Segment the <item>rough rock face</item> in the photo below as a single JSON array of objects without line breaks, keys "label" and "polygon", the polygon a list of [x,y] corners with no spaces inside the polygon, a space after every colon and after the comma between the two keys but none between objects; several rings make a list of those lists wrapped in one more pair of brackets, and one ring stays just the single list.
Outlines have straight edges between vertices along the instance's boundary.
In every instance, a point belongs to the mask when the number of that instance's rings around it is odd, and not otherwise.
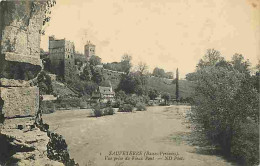
[{"label": "rough rock face", "polygon": [[34,116],[39,107],[38,103],[39,93],[38,87],[31,85],[29,81],[36,78],[41,69],[40,50],[40,35],[39,31],[41,30],[44,17],[44,10],[45,1],[9,1],[7,2],[1,2],[0,13],[0,39],[1,37],[0,46],[0,96],[2,103],[2,107],[0,103],[0,114],[4,114],[4,117],[11,118],[18,116]]},{"label": "rough rock face", "polygon": [[17,1],[1,1],[0,4],[0,84],[0,164],[7,165],[63,165],[62,163],[50,160],[47,156],[47,146],[49,139],[46,132],[43,132],[35,126],[36,115],[39,115],[39,89],[34,82],[36,79],[38,74],[41,70],[42,66],[40,58],[40,32],[45,14],[45,10],[46,0],[35,1],[23,0]]},{"label": "rough rock face", "polygon": [[6,155],[0,155],[0,166],[2,160],[2,164],[24,166],[24,165],[37,166],[42,166],[46,165],[53,166],[63,166],[63,164],[59,162],[51,160],[47,157],[47,145],[49,141],[49,137],[48,137],[46,132],[42,132],[39,128],[34,127],[34,118],[13,118],[15,119],[10,119],[5,122],[5,125],[2,130],[2,135],[0,135],[0,141],[5,142],[1,147],[0,152],[1,153]]},{"label": "rough rock face", "polygon": [[39,107],[39,92],[38,87],[10,87],[6,88],[0,87],[0,96],[4,102],[4,104],[2,110],[2,114],[3,113],[5,117],[10,117],[29,116],[34,116],[37,111]]}]

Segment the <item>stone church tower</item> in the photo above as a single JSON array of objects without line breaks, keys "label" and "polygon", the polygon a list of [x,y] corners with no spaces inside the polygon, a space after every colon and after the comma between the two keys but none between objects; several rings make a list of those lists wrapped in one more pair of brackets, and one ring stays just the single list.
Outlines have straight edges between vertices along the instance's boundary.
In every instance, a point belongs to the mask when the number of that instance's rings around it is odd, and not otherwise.
[{"label": "stone church tower", "polygon": [[95,55],[95,45],[94,45],[89,41],[88,41],[84,48],[84,54],[87,60],[88,61],[92,55]]}]

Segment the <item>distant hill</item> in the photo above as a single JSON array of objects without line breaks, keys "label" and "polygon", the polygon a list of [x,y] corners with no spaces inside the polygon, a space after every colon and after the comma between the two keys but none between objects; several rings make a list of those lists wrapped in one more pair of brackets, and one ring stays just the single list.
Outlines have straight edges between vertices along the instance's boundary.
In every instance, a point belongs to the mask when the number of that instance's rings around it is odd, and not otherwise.
[{"label": "distant hill", "polygon": [[[148,82],[147,80],[148,86],[149,88],[153,88],[160,92],[161,93],[170,93],[172,97],[173,95],[175,98],[176,88],[176,84],[173,84],[173,80],[172,79],[168,79],[156,77],[148,77]],[[180,97],[187,98],[185,97],[190,97],[191,95],[194,91],[194,85],[192,82],[185,80],[179,80],[180,93]]]}]

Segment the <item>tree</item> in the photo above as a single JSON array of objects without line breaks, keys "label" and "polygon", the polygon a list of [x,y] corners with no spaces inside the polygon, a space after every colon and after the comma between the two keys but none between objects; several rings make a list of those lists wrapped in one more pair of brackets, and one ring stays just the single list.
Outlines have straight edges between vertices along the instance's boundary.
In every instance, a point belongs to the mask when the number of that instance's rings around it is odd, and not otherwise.
[{"label": "tree", "polygon": [[163,77],[161,78],[165,77],[165,73],[164,69],[162,69],[157,67],[155,68],[154,68],[153,72],[153,76],[159,77]]},{"label": "tree", "polygon": [[49,75],[47,75],[45,71],[41,71],[38,76],[37,79],[40,92],[40,94],[51,94],[53,91],[52,83],[51,79]]},{"label": "tree", "polygon": [[139,62],[138,66],[137,67],[137,72],[140,76],[141,82],[144,89],[144,85],[145,86],[147,82],[147,78],[146,75],[148,72],[148,68],[147,64],[143,62]]},{"label": "tree", "polygon": [[93,80],[96,84],[100,85],[103,80],[104,80],[104,76],[101,68],[99,68],[92,66],[91,68],[92,78],[92,82]]},{"label": "tree", "polygon": [[164,93],[162,96],[163,100],[164,98],[165,104],[166,105],[167,105],[169,100],[171,99],[169,98],[171,98],[169,93]]},{"label": "tree", "polygon": [[176,74],[176,100],[179,101],[179,72],[177,67]]},{"label": "tree", "polygon": [[245,62],[243,55],[241,54],[236,54],[238,53],[234,54],[232,58],[231,63],[234,69],[237,70],[242,73],[246,73],[248,76],[250,73],[250,69],[249,71],[250,64],[248,60],[246,61]]},{"label": "tree", "polygon": [[174,73],[172,72],[166,72],[165,74],[166,78],[170,79],[174,79],[173,78]]},{"label": "tree", "polygon": [[117,92],[116,93],[116,99],[121,100],[122,100],[122,101],[126,99],[127,96],[124,91],[120,90]]},{"label": "tree", "polygon": [[143,62],[139,62],[137,68],[137,72],[141,73],[140,74],[140,75],[144,75],[148,73],[148,68],[147,64]]},{"label": "tree", "polygon": [[91,81],[92,77],[92,73],[91,70],[90,65],[91,64],[87,63],[83,70],[83,72],[80,76],[81,79],[85,81]]},{"label": "tree", "polygon": [[89,60],[90,65],[92,66],[101,65],[101,58],[95,55],[92,55]]},{"label": "tree", "polygon": [[131,74],[126,74],[122,75],[120,82],[118,86],[117,91],[121,90],[125,92],[127,94],[132,94],[137,93],[135,94],[140,94],[141,90],[142,92],[141,86],[141,82],[140,77],[137,77],[139,76],[133,73],[129,73]]},{"label": "tree", "polygon": [[251,80],[244,67],[240,68],[244,59],[238,54],[230,63],[226,62],[224,59],[214,58],[215,60],[202,67],[198,68],[196,72],[193,75],[196,87],[195,90],[195,96],[193,96],[194,103],[194,107],[192,107],[191,120],[195,122],[197,131],[206,137],[210,144],[220,147],[225,155],[230,156],[235,156],[240,159],[245,161],[249,165],[253,165],[259,162],[259,149],[253,145],[259,143],[259,114],[258,105],[259,101],[258,94]]},{"label": "tree", "polygon": [[225,58],[221,57],[221,56],[220,52],[214,49],[208,49],[205,55],[204,56],[199,62],[197,66],[197,69],[201,69],[206,67],[209,66],[213,66]]},{"label": "tree", "polygon": [[132,66],[131,59],[132,61],[132,56],[127,54],[124,54],[121,59],[121,65],[122,71],[126,73],[126,74],[130,73],[130,70]]},{"label": "tree", "polygon": [[152,88],[150,88],[148,94],[148,95],[151,100],[155,100],[155,98],[159,96],[159,94],[157,90]]}]

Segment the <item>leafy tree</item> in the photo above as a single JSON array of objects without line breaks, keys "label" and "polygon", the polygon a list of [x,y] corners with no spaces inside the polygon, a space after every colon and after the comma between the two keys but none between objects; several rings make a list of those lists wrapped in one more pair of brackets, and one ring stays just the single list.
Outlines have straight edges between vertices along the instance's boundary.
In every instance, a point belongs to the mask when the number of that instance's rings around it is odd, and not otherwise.
[{"label": "leafy tree", "polygon": [[92,78],[92,74],[91,70],[90,65],[91,64],[87,63],[83,70],[83,72],[80,76],[81,79],[86,81],[90,81]]},{"label": "leafy tree", "polygon": [[117,89],[119,92],[119,90],[123,90],[126,94],[130,94],[139,93],[138,91],[140,90],[141,82],[140,77],[139,77],[136,75],[132,73],[128,74],[128,75],[126,74],[122,75],[120,82]]},{"label": "leafy tree", "polygon": [[172,72],[166,72],[165,75],[165,77],[169,79],[173,79],[173,77],[174,73]]},{"label": "leafy tree", "polygon": [[260,90],[260,85],[259,87],[260,81],[260,61],[259,59],[258,63],[255,68],[256,68],[257,71],[256,72],[253,76],[252,74],[252,83],[254,87],[258,92],[259,94]]},{"label": "leafy tree", "polygon": [[159,96],[159,92],[155,89],[151,89],[153,88],[149,89],[148,95],[151,100],[153,100],[157,97]]},{"label": "leafy tree", "polygon": [[214,49],[208,49],[206,54],[205,55],[199,62],[197,66],[197,69],[200,69],[204,68],[208,66],[213,66],[219,62],[224,59],[221,55],[220,52]]},{"label": "leafy tree", "polygon": [[157,67],[155,68],[154,69],[152,74],[157,77],[163,77],[161,78],[165,77],[165,73],[164,69],[162,69]]},{"label": "leafy tree", "polygon": [[141,74],[139,75],[144,75],[148,73],[148,68],[147,64],[143,62],[139,62],[137,68],[137,72]]},{"label": "leafy tree", "polygon": [[124,91],[120,90],[121,91],[116,92],[116,99],[121,100],[122,100],[122,101],[126,99],[127,96]]},{"label": "leafy tree", "polygon": [[231,63],[234,69],[237,70],[242,73],[246,73],[248,75],[250,74],[250,70],[249,69],[250,64],[248,60],[246,61],[245,62],[244,58],[242,54],[234,54],[232,58]]},{"label": "leafy tree", "polygon": [[47,75],[45,71],[41,71],[37,78],[38,84],[40,90],[40,94],[50,94],[54,91],[53,90],[51,79],[49,75]]},{"label": "leafy tree", "polygon": [[[238,54],[234,56],[234,57],[230,63],[227,62],[216,53],[218,58],[209,58],[214,59],[200,64],[202,64],[192,76],[196,86],[195,92],[195,96],[193,96],[194,104],[192,108],[191,119],[196,125],[196,129],[207,138],[210,144],[220,147],[225,155],[235,157],[242,160],[247,164],[244,165],[254,165],[259,163],[259,149],[253,145],[255,144],[259,144],[259,114],[258,105],[259,101],[258,94],[251,80],[252,79],[248,73],[248,63],[244,61],[242,56]],[[246,125],[248,129],[244,129]]]},{"label": "leafy tree", "polygon": [[91,81],[90,81],[86,82],[86,84],[84,90],[86,94],[91,95],[92,95],[92,94],[98,87],[99,86],[95,83]]},{"label": "leafy tree", "polygon": [[164,93],[162,96],[163,100],[164,98],[165,104],[166,105],[167,105],[170,99],[171,98],[169,93]]},{"label": "leafy tree", "polygon": [[101,65],[101,58],[97,56],[93,55],[92,55],[89,60],[90,65],[92,66]]},{"label": "leafy tree", "polygon": [[98,68],[93,66],[91,67],[92,77],[92,82],[93,80],[96,84],[100,85],[103,80],[104,82],[104,76],[101,68]]},{"label": "leafy tree", "polygon": [[126,74],[130,73],[130,70],[132,66],[132,61],[131,63],[132,59],[132,56],[127,54],[124,54],[121,59],[121,65],[122,71],[126,73]]},{"label": "leafy tree", "polygon": [[147,78],[146,74],[148,73],[148,68],[147,64],[143,62],[139,62],[138,66],[137,67],[137,73],[140,75],[141,83],[144,89],[145,87],[143,86],[146,86],[147,82]]}]

